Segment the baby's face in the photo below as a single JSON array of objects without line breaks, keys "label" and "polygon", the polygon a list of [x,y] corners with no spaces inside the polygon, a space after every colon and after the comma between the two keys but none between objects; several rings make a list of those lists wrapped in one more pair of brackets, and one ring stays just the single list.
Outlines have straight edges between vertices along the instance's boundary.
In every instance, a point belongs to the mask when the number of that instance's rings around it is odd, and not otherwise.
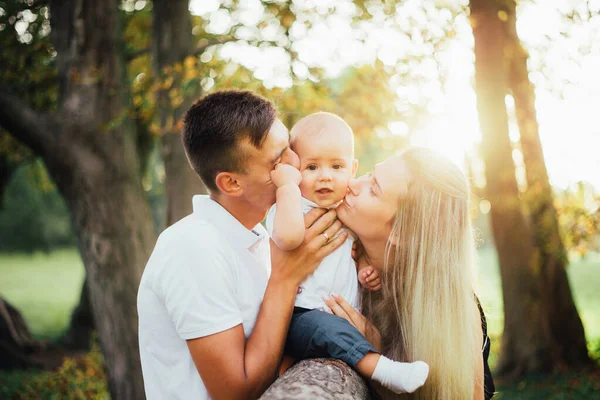
[{"label": "baby's face", "polygon": [[346,194],[349,180],[355,175],[357,162],[353,158],[353,152],[352,133],[335,128],[325,126],[317,132],[303,133],[298,136],[294,143],[293,147],[300,159],[302,179],[300,186],[301,193],[304,197],[314,202],[320,207],[329,207],[341,201]]}]

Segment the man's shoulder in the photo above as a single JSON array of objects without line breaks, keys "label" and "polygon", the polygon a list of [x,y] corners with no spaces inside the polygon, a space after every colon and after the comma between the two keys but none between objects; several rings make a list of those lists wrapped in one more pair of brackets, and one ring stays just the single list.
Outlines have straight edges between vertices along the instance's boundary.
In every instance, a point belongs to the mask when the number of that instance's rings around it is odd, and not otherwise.
[{"label": "man's shoulder", "polygon": [[173,248],[190,246],[197,247],[207,247],[212,248],[215,244],[221,242],[220,233],[216,227],[208,221],[199,217],[194,214],[190,214],[167,228],[159,235],[158,241],[161,245]]}]

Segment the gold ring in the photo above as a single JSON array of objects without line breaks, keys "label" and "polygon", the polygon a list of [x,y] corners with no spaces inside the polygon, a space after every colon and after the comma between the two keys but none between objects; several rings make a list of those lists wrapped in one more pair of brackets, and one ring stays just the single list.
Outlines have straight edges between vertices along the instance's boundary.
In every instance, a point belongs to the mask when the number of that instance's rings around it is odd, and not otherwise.
[{"label": "gold ring", "polygon": [[330,239],[327,233],[323,232],[322,234],[326,239],[326,243],[328,243]]}]

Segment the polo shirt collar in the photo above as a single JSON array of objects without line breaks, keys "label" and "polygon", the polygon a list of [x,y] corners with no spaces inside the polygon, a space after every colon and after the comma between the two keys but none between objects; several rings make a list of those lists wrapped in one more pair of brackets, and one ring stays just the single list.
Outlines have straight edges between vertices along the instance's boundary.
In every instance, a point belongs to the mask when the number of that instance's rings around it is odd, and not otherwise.
[{"label": "polo shirt collar", "polygon": [[234,244],[238,244],[244,248],[249,249],[260,240],[268,237],[266,230],[261,224],[257,224],[252,230],[249,230],[222,206],[207,195],[195,195],[192,200],[193,204],[193,213],[210,222],[219,230],[223,232],[227,238],[231,238]]}]

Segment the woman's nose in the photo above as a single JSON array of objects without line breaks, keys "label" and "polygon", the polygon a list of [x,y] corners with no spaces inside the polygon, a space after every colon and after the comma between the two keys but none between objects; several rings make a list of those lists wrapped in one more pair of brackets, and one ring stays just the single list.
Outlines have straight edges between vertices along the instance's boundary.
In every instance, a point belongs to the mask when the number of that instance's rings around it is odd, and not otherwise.
[{"label": "woman's nose", "polygon": [[358,180],[359,179],[350,179],[350,181],[348,183],[348,188],[352,195],[356,196],[359,194],[360,190],[360,184]]},{"label": "woman's nose", "polygon": [[298,169],[300,168],[300,163],[298,155],[290,148],[288,148],[284,153],[282,156],[281,162],[292,166]]}]

